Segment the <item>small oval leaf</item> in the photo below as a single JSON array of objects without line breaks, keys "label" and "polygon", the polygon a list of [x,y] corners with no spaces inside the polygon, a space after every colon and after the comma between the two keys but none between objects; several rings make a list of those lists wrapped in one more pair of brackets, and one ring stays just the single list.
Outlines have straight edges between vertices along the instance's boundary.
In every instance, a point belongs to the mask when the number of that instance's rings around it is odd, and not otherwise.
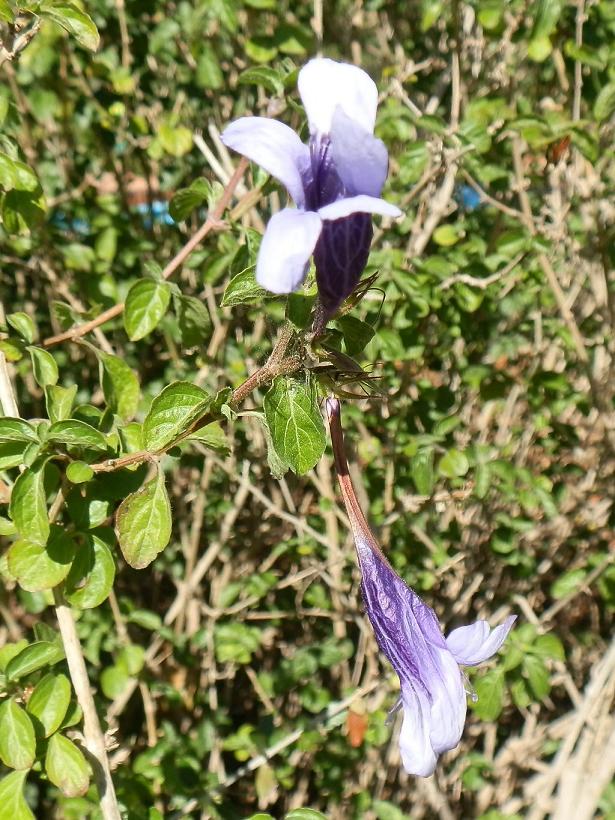
[{"label": "small oval leaf", "polygon": [[12,698],[0,704],[0,758],[5,765],[13,769],[29,769],[33,765],[36,751],[36,741],[34,729],[32,722],[26,713]]},{"label": "small oval leaf", "polygon": [[121,504],[117,513],[116,528],[119,544],[125,559],[134,569],[141,569],[149,565],[166,546],[170,540],[172,524],[170,504],[162,472],[159,470],[157,477],[146,483],[141,489],[127,497]]}]

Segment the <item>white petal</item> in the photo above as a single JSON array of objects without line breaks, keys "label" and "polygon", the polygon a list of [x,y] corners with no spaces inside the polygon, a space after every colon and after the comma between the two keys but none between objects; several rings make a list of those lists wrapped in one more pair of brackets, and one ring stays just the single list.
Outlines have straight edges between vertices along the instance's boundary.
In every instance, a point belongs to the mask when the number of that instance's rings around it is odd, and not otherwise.
[{"label": "white petal", "polygon": [[398,208],[382,199],[365,195],[359,195],[352,197],[338,200],[319,209],[318,213],[323,220],[335,220],[346,217],[354,213],[373,213],[391,217],[398,217],[403,214]]},{"label": "white petal", "polygon": [[456,747],[460,740],[463,730],[467,707],[467,699],[460,670],[456,661],[448,649],[438,648],[434,650],[438,672],[437,678],[430,678],[428,686],[431,698],[430,742],[436,754],[440,754]]},{"label": "white petal", "polygon": [[365,194],[375,197],[380,196],[388,171],[388,152],[383,142],[347,115],[339,105],[334,112],[330,137],[331,141],[330,151],[335,168],[349,194]]},{"label": "white petal", "polygon": [[400,749],[403,767],[407,773],[424,777],[432,775],[436,766],[437,758],[430,741],[430,707],[426,694],[418,688],[414,688],[409,684],[402,684],[403,721],[399,739]]},{"label": "white petal", "polygon": [[307,115],[311,133],[329,134],[336,106],[340,106],[348,117],[360,124],[364,129],[372,133],[374,128],[378,98],[377,87],[367,73],[355,66],[325,58],[317,58],[308,62],[299,72],[298,87]]},{"label": "white petal", "polygon": [[447,646],[459,665],[472,666],[482,663],[494,655],[503,643],[516,620],[516,616],[510,616],[500,625],[491,631],[487,621],[480,620],[470,625],[460,627],[452,631],[446,639]]},{"label": "white petal", "polygon": [[296,209],[287,208],[275,214],[269,222],[260,247],[256,269],[256,279],[261,286],[274,293],[280,294],[289,293],[297,289],[305,278],[309,265],[309,259],[313,251],[321,231],[322,225],[320,218],[315,212],[307,212]]},{"label": "white petal", "polygon": [[302,143],[297,134],[289,127],[278,121],[260,117],[243,117],[229,125],[221,135],[221,139],[224,144],[261,166],[285,185],[298,207],[303,207],[305,202],[301,172],[310,165],[309,148]]}]

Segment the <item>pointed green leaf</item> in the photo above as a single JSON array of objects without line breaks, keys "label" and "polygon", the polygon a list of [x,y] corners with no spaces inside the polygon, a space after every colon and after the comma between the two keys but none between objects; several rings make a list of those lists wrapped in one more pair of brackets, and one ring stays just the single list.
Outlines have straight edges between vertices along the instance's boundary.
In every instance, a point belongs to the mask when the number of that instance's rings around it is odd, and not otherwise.
[{"label": "pointed green leaf", "polygon": [[38,682],[27,703],[26,708],[27,712],[39,722],[43,729],[44,737],[49,737],[61,726],[69,707],[71,695],[71,685],[69,679],[63,674],[48,673]]},{"label": "pointed green leaf", "polygon": [[264,402],[265,417],[270,431],[273,445],[279,458],[298,474],[302,474],[314,467],[324,452],[326,440],[324,424],[316,399],[316,393],[312,387],[297,380],[284,377],[277,377],[266,395]]},{"label": "pointed green leaf", "polygon": [[105,450],[107,449],[107,443],[104,435],[99,431],[90,425],[82,421],[74,419],[68,419],[63,421],[59,421],[52,424],[47,433],[47,440],[57,442],[69,446]]},{"label": "pointed green leaf", "polygon": [[612,81],[603,87],[598,94],[594,103],[593,113],[596,120],[601,121],[608,120],[615,111],[615,81]]},{"label": "pointed green leaf", "polygon": [[0,704],[0,758],[7,767],[18,770],[31,768],[34,762],[36,751],[36,742],[34,728],[32,722],[26,713],[12,698]]},{"label": "pointed green leaf", "polygon": [[65,420],[69,418],[73,406],[77,391],[77,385],[73,385],[69,388],[65,388],[59,385],[48,385],[45,389],[46,406],[48,415],[52,423]]},{"label": "pointed green leaf", "polygon": [[418,493],[422,495],[431,495],[434,487],[435,480],[433,458],[433,449],[429,447],[420,449],[411,459],[411,475]]},{"label": "pointed green leaf", "polygon": [[16,771],[0,779],[0,820],[35,820],[34,814],[31,811],[24,797],[24,785],[27,775],[27,771]]},{"label": "pointed green leaf", "polygon": [[29,645],[20,652],[7,664],[6,671],[6,675],[9,680],[18,680],[42,668],[47,665],[53,665],[64,659],[65,655],[62,647],[59,642],[55,641],[40,640]]},{"label": "pointed green leaf", "polygon": [[208,312],[205,306],[200,299],[190,296],[181,295],[174,300],[174,303],[179,325],[181,335],[182,343],[185,347],[194,347],[201,344],[208,335],[211,328],[211,320]]},{"label": "pointed green leaf", "polygon": [[160,282],[149,279],[141,279],[130,288],[126,300],[124,314],[124,325],[129,338],[134,341],[144,338],[156,327],[166,312],[170,301],[171,293],[170,285],[165,282]]},{"label": "pointed green leaf", "polygon": [[50,781],[60,789],[65,796],[72,797],[83,795],[87,792],[90,780],[90,769],[82,752],[72,741],[57,732],[50,738],[45,759],[45,770]]},{"label": "pointed green leaf", "polygon": [[137,411],[140,395],[139,381],[134,373],[126,363],[118,357],[113,355],[96,351],[99,358],[101,369],[100,379],[105,399],[112,410],[124,421],[130,421]]},{"label": "pointed green leaf", "polygon": [[6,441],[9,442],[38,442],[39,440],[37,433],[29,423],[19,418],[0,417],[0,442]]},{"label": "pointed green leaf", "polygon": [[188,188],[179,189],[173,196],[169,205],[169,212],[172,218],[178,222],[185,220],[192,212],[197,207],[206,202],[211,193],[211,184],[204,178],[199,178],[192,182]]},{"label": "pointed green leaf", "polygon": [[24,539],[41,544],[45,544],[49,536],[50,528],[49,524],[44,483],[45,461],[40,461],[25,470],[17,479],[12,489],[9,513],[19,533]]},{"label": "pointed green leaf", "polygon": [[97,607],[107,598],[111,590],[115,576],[115,565],[112,553],[107,544],[100,538],[93,534],[88,534],[87,540],[78,550],[65,583],[64,597],[71,606],[81,609],[88,609]]},{"label": "pointed green leaf", "polygon": [[536,698],[542,700],[550,693],[550,678],[548,670],[542,658],[535,655],[526,655],[522,663],[522,671],[529,684],[530,689]]},{"label": "pointed green leaf", "polygon": [[117,537],[124,557],[130,566],[136,569],[141,569],[149,565],[166,546],[170,540],[172,524],[170,504],[162,472],[159,470],[158,475],[146,484],[138,491],[128,496],[121,504],[117,512],[116,525]]},{"label": "pointed green leaf", "polygon": [[32,362],[34,377],[38,385],[45,388],[48,385],[55,385],[58,379],[59,374],[57,364],[51,353],[41,348],[33,346],[26,347],[30,354]]},{"label": "pointed green leaf", "polygon": [[39,9],[38,14],[51,20],[62,27],[78,41],[80,45],[89,50],[94,51],[98,49],[100,38],[97,28],[90,16],[69,0],[44,0]]},{"label": "pointed green leaf", "polygon": [[502,668],[490,670],[481,677],[472,681],[475,689],[478,700],[472,703],[472,708],[480,719],[488,721],[496,720],[499,716],[503,708],[504,692],[504,673]]},{"label": "pointed green leaf", "polygon": [[6,318],[8,324],[15,329],[22,338],[25,341],[29,344],[33,343],[36,336],[36,328],[32,319],[26,312],[16,312],[7,315]]},{"label": "pointed green leaf", "polygon": [[7,557],[9,570],[16,579],[22,588],[30,592],[36,592],[53,588],[63,580],[68,575],[75,552],[75,546],[72,540],[61,527],[53,526],[48,541],[45,545],[25,540],[19,540],[13,543],[8,552]]},{"label": "pointed green leaf", "polygon": [[7,469],[13,467],[20,466],[26,463],[26,457],[30,450],[34,445],[23,442],[0,442],[0,469]]},{"label": "pointed green leaf", "polygon": [[204,414],[211,403],[211,398],[205,391],[189,382],[176,382],[167,386],[159,395],[155,397],[143,424],[143,439],[145,448],[151,452],[156,452],[164,448],[190,429],[191,425]]},{"label": "pointed green leaf", "polygon": [[14,19],[14,13],[10,3],[6,0],[0,0],[0,20],[9,23],[13,23]]},{"label": "pointed green leaf", "polygon": [[221,303],[222,307],[229,307],[256,302],[260,302],[265,299],[274,297],[274,295],[264,289],[256,282],[255,275],[255,264],[240,272],[232,278],[225,290]]}]

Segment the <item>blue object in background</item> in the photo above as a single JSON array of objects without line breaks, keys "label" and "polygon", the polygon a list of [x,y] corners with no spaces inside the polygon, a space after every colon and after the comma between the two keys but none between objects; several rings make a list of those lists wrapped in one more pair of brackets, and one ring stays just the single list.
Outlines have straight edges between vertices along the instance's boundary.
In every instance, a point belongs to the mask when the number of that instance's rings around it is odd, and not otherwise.
[{"label": "blue object in background", "polygon": [[480,195],[474,188],[466,184],[456,186],[455,193],[455,200],[461,205],[463,209],[470,212],[480,207],[482,203]]},{"label": "blue object in background", "polygon": [[[144,226],[149,229],[156,223],[167,225],[174,225],[176,224],[169,212],[169,206],[167,201],[163,200],[156,200],[150,204],[144,203],[134,206],[134,210],[141,215]],[[71,232],[85,237],[91,233],[91,226],[87,221],[81,218],[69,219],[67,215],[61,210],[56,210],[50,215],[49,222],[54,228],[64,232]]]}]

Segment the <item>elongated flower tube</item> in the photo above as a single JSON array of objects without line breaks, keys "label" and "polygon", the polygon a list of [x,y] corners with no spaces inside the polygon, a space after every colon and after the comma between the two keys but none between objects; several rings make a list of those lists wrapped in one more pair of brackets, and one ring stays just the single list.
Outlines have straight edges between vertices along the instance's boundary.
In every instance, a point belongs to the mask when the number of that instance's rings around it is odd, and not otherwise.
[{"label": "elongated flower tube", "polygon": [[401,686],[400,704],[404,713],[400,739],[400,749],[403,766],[408,773],[426,777],[434,772],[439,755],[458,746],[466,717],[467,699],[461,666],[475,666],[485,661],[495,654],[504,641],[516,618],[512,615],[492,631],[484,620],[455,629],[445,639],[435,613],[396,573],[385,556],[370,529],[359,505],[349,474],[345,455],[339,403],[338,399],[328,399],[326,403],[338,480],[353,534],[362,577],[362,594],[366,611],[373,628],[378,645],[397,673]]},{"label": "elongated flower tube", "polygon": [[305,145],[291,128],[278,121],[260,117],[244,117],[230,124],[220,136],[225,145],[254,161],[284,184],[297,207],[283,209],[270,219],[262,242],[256,268],[256,280],[269,291],[280,294],[293,292],[302,284],[308,271],[310,256],[314,255],[319,298],[325,319],[331,316],[356,286],[367,262],[372,236],[371,213],[399,217],[401,210],[379,198],[388,170],[388,154],[383,142],[373,135],[378,97],[376,85],[366,73],[355,66],[317,57],[299,71],[298,87],[307,114],[310,133],[309,145]]}]

